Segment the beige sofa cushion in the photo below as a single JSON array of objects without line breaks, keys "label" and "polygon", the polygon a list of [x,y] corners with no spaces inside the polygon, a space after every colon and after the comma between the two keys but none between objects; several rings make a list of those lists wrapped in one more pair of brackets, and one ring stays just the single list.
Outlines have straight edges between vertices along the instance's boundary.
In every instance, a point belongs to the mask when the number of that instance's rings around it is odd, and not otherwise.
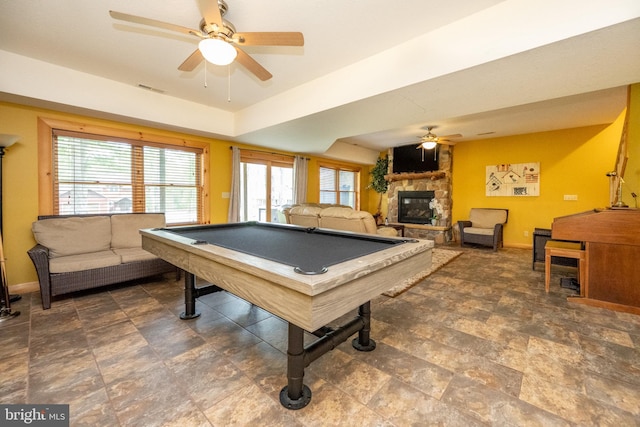
[{"label": "beige sofa cushion", "polygon": [[330,207],[320,211],[319,224],[320,228],[325,228],[362,233],[377,234],[377,226],[373,217],[369,212],[354,210],[350,208],[338,207]]},{"label": "beige sofa cushion", "polygon": [[143,261],[157,258],[156,256],[145,250],[141,248],[121,248],[119,249],[113,249],[113,253],[114,252],[121,257],[122,263],[127,263],[132,262]]},{"label": "beige sofa cushion", "polygon": [[104,251],[64,256],[60,256],[49,260],[49,265],[50,273],[63,273],[81,271],[92,269],[102,268],[121,264],[121,257],[110,250],[106,250]]},{"label": "beige sofa cushion", "polygon": [[290,224],[306,227],[319,227],[319,223],[318,216],[322,209],[321,207],[317,206],[311,206],[301,205],[292,207],[289,211],[289,218]]},{"label": "beige sofa cushion", "polygon": [[[291,222],[290,215],[291,209],[300,207],[301,208],[309,207],[316,208],[320,208],[322,209],[335,206],[340,207],[345,207],[350,208],[350,206],[336,204],[324,203],[302,203],[298,204],[290,205],[285,205],[281,207],[286,223],[293,224],[295,223]],[[299,214],[303,211],[298,210]],[[319,212],[317,210],[316,214]]]},{"label": "beige sofa cushion", "polygon": [[[473,228],[489,229],[493,230],[496,224],[504,224],[507,219],[507,211],[504,209],[494,209],[472,208],[470,211],[470,215],[469,219],[472,223]],[[468,232],[466,228],[464,232]]]},{"label": "beige sofa cushion", "polygon": [[32,229],[35,240],[40,244],[48,248],[50,257],[55,258],[65,256],[98,252],[109,250],[111,241],[111,224],[109,216],[93,216],[91,217],[78,217],[45,219],[37,221],[32,224]]},{"label": "beige sofa cushion", "polygon": [[376,229],[376,234],[383,236],[394,237],[398,237],[398,230],[392,227],[380,227]]},{"label": "beige sofa cushion", "polygon": [[149,228],[161,228],[166,226],[165,215],[161,213],[155,214],[151,213],[149,214],[119,214],[111,216],[111,247],[115,249],[126,248],[140,248],[142,240],[139,230]]},{"label": "beige sofa cushion", "polygon": [[467,234],[472,234],[481,235],[492,236],[494,233],[494,228],[489,228],[469,227],[465,227],[464,229],[464,233]]}]

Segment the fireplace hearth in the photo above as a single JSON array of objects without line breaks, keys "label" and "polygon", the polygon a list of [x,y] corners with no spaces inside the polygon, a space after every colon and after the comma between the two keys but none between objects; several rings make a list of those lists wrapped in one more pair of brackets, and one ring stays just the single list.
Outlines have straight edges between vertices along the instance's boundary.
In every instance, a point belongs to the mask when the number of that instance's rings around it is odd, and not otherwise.
[{"label": "fireplace hearth", "polygon": [[423,224],[430,224],[434,213],[429,206],[430,202],[435,196],[435,191],[398,191],[398,222],[402,223]]}]

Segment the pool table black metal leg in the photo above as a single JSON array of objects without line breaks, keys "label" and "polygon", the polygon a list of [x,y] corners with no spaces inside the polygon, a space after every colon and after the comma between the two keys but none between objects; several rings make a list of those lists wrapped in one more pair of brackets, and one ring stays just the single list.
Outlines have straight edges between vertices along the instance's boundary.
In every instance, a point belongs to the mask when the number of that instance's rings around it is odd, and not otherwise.
[{"label": "pool table black metal leg", "polygon": [[288,349],[287,354],[288,358],[287,371],[288,385],[283,388],[280,393],[280,401],[282,405],[289,409],[301,409],[308,405],[311,399],[311,390],[303,382],[305,364],[304,333],[303,329],[289,322],[288,345]]},{"label": "pool table black metal leg", "polygon": [[196,311],[196,295],[197,293],[195,285],[196,280],[194,274],[185,271],[184,283],[185,285],[185,311],[181,313],[180,318],[183,319],[193,319],[199,317],[200,313]]},{"label": "pool table black metal leg", "polygon": [[372,351],[376,348],[376,344],[374,340],[370,338],[371,316],[370,301],[369,301],[359,306],[358,312],[359,316],[363,323],[362,328],[358,332],[358,337],[353,339],[352,346],[356,349],[360,351]]}]

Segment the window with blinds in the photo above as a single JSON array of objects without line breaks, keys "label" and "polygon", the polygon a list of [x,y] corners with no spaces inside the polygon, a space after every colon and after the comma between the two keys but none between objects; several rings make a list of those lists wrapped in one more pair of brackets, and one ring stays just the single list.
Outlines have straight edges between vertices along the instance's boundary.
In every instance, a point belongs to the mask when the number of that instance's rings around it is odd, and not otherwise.
[{"label": "window with blinds", "polygon": [[355,209],[359,208],[359,170],[348,169],[337,166],[334,167],[325,165],[320,167],[320,203],[327,203],[340,204],[350,206]]},{"label": "window with blinds", "polygon": [[86,134],[54,129],[52,142],[53,156],[53,204],[55,214],[84,214],[146,212],[164,212],[168,224],[189,224],[202,222],[202,149],[122,139],[113,140],[106,136]]}]

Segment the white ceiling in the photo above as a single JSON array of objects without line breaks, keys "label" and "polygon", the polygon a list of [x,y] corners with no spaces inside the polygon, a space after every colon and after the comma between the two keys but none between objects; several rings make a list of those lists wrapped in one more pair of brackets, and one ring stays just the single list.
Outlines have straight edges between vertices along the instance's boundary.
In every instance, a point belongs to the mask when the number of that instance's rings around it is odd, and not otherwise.
[{"label": "white ceiling", "polygon": [[[253,144],[267,148],[330,156],[363,163],[373,162],[381,149],[415,142],[430,124],[437,135],[463,134],[459,141],[599,124],[611,123],[626,106],[626,85],[640,81],[640,2],[636,0],[418,0],[387,1],[377,0],[227,0],[229,11],[225,17],[240,31],[301,31],[305,38],[305,47],[248,47],[244,50],[274,75],[270,81],[262,82],[235,63],[228,68],[202,64],[190,73],[176,69],[197,46],[198,38],[111,19],[109,9],[198,29],[201,14],[197,2],[214,0],[91,0],[0,0],[0,100],[14,101]],[[138,88],[139,83],[163,93]]]}]

